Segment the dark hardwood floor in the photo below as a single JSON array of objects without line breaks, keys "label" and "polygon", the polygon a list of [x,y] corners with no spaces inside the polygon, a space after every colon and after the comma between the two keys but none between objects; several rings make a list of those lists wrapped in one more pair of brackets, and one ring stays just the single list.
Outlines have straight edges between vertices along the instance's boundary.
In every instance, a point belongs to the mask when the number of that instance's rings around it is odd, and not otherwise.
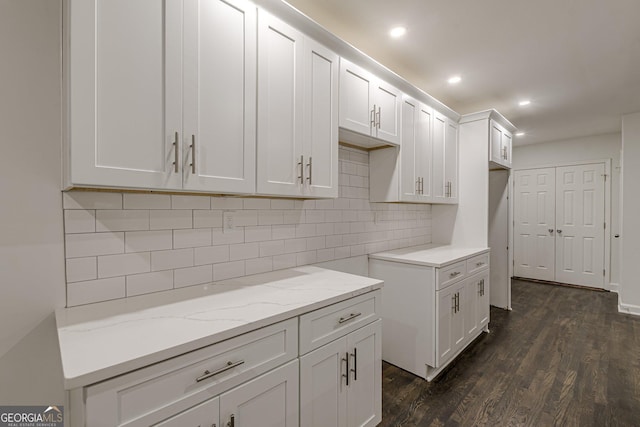
[{"label": "dark hardwood floor", "polygon": [[383,420],[381,426],[640,426],[640,318],[617,313],[617,294],[519,281],[514,281],[512,288],[512,311],[491,308],[490,334],[483,334],[462,353],[440,376],[430,383],[387,363],[383,363]]}]

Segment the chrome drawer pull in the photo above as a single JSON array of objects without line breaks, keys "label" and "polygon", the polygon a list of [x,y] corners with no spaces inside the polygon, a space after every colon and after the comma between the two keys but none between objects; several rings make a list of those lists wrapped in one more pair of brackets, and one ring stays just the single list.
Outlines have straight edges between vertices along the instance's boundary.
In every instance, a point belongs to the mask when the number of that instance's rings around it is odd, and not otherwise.
[{"label": "chrome drawer pull", "polygon": [[476,267],[480,267],[484,265],[484,263],[482,262],[478,262],[477,264],[476,262]]},{"label": "chrome drawer pull", "polygon": [[339,324],[341,324],[349,321],[353,319],[362,315],[361,311],[356,313],[351,313],[349,316],[345,317],[341,317],[338,321]]},{"label": "chrome drawer pull", "polygon": [[228,361],[225,367],[219,369],[215,371],[211,372],[208,370],[205,371],[203,375],[197,378],[196,377],[196,382],[200,382],[231,369],[245,363],[243,359],[239,361],[235,362]]},{"label": "chrome drawer pull", "polygon": [[461,274],[461,273],[457,271],[449,274],[450,278],[452,278],[456,277]]}]

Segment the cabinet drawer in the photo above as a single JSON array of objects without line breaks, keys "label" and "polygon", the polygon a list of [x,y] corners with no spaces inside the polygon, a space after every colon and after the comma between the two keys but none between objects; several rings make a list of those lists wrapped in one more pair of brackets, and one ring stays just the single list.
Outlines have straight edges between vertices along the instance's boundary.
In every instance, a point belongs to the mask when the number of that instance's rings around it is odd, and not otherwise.
[{"label": "cabinet drawer", "polygon": [[489,266],[489,253],[483,253],[485,254],[478,255],[474,257],[467,259],[466,264],[466,270],[468,276],[488,268]]},{"label": "cabinet drawer", "polygon": [[87,425],[98,426],[145,426],[157,422],[206,400],[297,357],[297,342],[298,336],[297,319],[293,318],[207,347],[86,388],[86,401]]},{"label": "cabinet drawer", "polygon": [[300,316],[300,355],[304,354],[351,332],[379,318],[381,298],[381,291],[377,290]]},{"label": "cabinet drawer", "polygon": [[462,261],[442,268],[436,269],[437,273],[436,288],[438,290],[442,289],[456,282],[465,277],[466,273],[466,261]]}]

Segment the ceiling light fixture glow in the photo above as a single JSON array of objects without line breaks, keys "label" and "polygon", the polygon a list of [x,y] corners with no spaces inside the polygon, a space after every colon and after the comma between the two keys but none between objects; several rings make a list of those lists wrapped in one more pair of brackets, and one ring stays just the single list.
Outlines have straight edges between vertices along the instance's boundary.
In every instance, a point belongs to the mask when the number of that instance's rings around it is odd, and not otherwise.
[{"label": "ceiling light fixture glow", "polygon": [[402,37],[402,36],[406,34],[407,30],[405,27],[399,26],[398,27],[392,28],[389,33],[391,37],[396,38]]},{"label": "ceiling light fixture glow", "polygon": [[518,132],[515,134],[517,137],[521,137],[525,135],[525,132]]},{"label": "ceiling light fixture glow", "polygon": [[519,102],[519,106],[527,106],[531,104],[531,101],[529,100],[523,100]]},{"label": "ceiling light fixture glow", "polygon": [[448,83],[453,85],[458,83],[462,80],[460,75],[457,75],[453,76],[448,79]]}]

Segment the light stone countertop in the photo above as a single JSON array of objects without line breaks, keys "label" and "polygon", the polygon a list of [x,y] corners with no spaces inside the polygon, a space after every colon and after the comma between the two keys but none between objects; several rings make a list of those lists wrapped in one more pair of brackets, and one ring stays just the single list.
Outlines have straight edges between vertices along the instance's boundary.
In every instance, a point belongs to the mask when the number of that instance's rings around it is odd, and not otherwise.
[{"label": "light stone countertop", "polygon": [[61,356],[66,389],[81,387],[192,351],[230,338],[382,287],[383,281],[312,266],[304,266],[159,293],[57,310],[56,318]]},{"label": "light stone countertop", "polygon": [[489,248],[485,247],[466,247],[450,245],[429,244],[425,245],[405,248],[371,254],[369,256],[370,259],[374,259],[399,262],[410,264],[420,265],[439,268],[452,264],[469,257],[489,252]]}]

